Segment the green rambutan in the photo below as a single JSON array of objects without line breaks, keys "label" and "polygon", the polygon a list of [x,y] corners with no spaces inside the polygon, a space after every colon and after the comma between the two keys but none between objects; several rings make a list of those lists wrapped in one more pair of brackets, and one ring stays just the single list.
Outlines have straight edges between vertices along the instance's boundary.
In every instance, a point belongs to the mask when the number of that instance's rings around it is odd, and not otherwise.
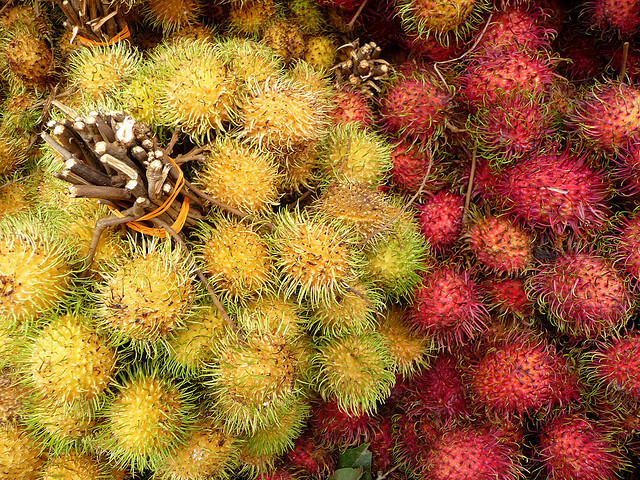
[{"label": "green rambutan", "polygon": [[260,34],[264,29],[270,20],[277,12],[278,7],[273,0],[242,0],[237,2],[232,2],[228,16],[229,25],[232,30],[241,34],[254,37]]},{"label": "green rambutan", "polygon": [[635,303],[627,284],[609,260],[595,253],[570,251],[556,257],[553,262],[538,267],[537,271],[528,281],[527,290],[550,315],[553,323],[559,330],[578,338],[599,339],[615,336],[624,328],[631,315]]},{"label": "green rambutan", "polygon": [[289,64],[295,60],[303,57],[307,48],[304,33],[299,25],[289,19],[281,19],[277,18],[265,26],[262,35],[262,41],[284,59],[285,64]]},{"label": "green rambutan", "polygon": [[349,413],[357,413],[362,412],[371,413],[376,410],[378,402],[384,401],[390,395],[390,389],[395,381],[393,357],[384,337],[377,333],[366,333],[362,334],[353,334],[332,338],[322,338],[317,345],[317,353],[313,362],[316,373],[314,384],[324,400],[335,399],[339,408]]},{"label": "green rambutan", "polygon": [[0,176],[7,176],[12,174],[18,170],[25,162],[27,155],[28,142],[22,136],[8,130],[0,126]]},{"label": "green rambutan", "polygon": [[313,67],[319,70],[327,71],[335,65],[337,53],[334,39],[332,37],[325,35],[316,35],[307,39],[306,44],[306,49],[303,57],[305,61]]},{"label": "green rambutan", "polygon": [[317,2],[313,0],[292,0],[287,4],[295,20],[305,34],[313,35],[319,33],[325,26],[326,21],[322,10]]},{"label": "green rambutan", "polygon": [[114,478],[111,474],[111,469],[105,464],[100,462],[98,458],[93,455],[74,452],[68,453],[56,456],[50,456],[42,469],[40,480],[110,480]]},{"label": "green rambutan", "polygon": [[244,330],[249,332],[260,331],[283,335],[288,341],[296,342],[304,335],[303,326],[306,321],[302,306],[297,302],[269,292],[265,294],[248,301],[245,308],[238,313],[238,323]]},{"label": "green rambutan", "polygon": [[149,23],[154,26],[159,26],[165,34],[179,30],[193,23],[198,16],[202,7],[200,0],[149,0],[146,4],[146,18]]},{"label": "green rambutan", "polygon": [[233,75],[241,86],[249,87],[253,85],[259,85],[276,79],[282,74],[283,63],[281,58],[277,55],[275,51],[263,43],[239,37],[226,37],[216,47],[218,51]]},{"label": "green rambutan", "polygon": [[[0,424],[10,422],[15,422],[21,416],[22,404],[30,391],[19,381],[19,377],[9,368],[0,369]],[[0,355],[5,353],[0,350]]]}]

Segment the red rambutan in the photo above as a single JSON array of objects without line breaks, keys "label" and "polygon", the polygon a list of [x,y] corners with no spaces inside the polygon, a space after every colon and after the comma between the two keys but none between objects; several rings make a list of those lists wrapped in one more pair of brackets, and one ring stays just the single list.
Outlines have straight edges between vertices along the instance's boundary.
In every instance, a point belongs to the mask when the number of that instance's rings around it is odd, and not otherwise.
[{"label": "red rambutan", "polygon": [[439,346],[447,348],[465,343],[487,328],[485,323],[488,319],[488,313],[480,300],[480,294],[475,282],[468,271],[458,269],[452,266],[444,265],[425,275],[421,284],[414,293],[414,299],[410,312],[410,323],[413,328],[433,338]]},{"label": "red rambutan", "polygon": [[613,341],[608,345],[594,354],[591,363],[593,370],[593,377],[601,381],[612,391],[620,392],[635,400],[640,400],[640,334],[635,333]]},{"label": "red rambutan", "polygon": [[453,39],[443,44],[439,42],[433,37],[423,37],[410,33],[406,33],[400,40],[400,44],[414,56],[425,59],[432,62],[441,62],[458,56],[460,48],[459,44]]},{"label": "red rambutan", "polygon": [[626,37],[638,32],[640,25],[640,4],[635,0],[594,0],[588,4],[586,9],[591,19],[590,25],[596,25],[600,30],[607,31],[612,30],[622,37]]},{"label": "red rambutan", "polygon": [[620,182],[621,186],[621,192],[628,195],[636,195],[640,194],[640,142],[635,138],[631,138],[617,153],[613,160],[615,166],[613,173],[614,178]]},{"label": "red rambutan", "polygon": [[540,266],[534,276],[529,279],[528,290],[550,314],[552,322],[559,330],[575,337],[592,339],[609,337],[616,334],[624,328],[632,313],[633,303],[631,294],[624,280],[609,260],[594,253],[580,252],[568,252],[556,257],[554,261]]},{"label": "red rambutan", "polygon": [[429,178],[424,182],[423,191],[435,191],[443,187],[443,181],[439,178],[438,171],[442,168],[434,162],[429,170],[429,161],[428,154],[420,151],[406,142],[400,142],[394,149],[391,154],[391,158],[393,165],[391,172],[392,181],[400,192],[411,195],[415,194],[423,183],[424,177],[429,172]]},{"label": "red rambutan", "polygon": [[373,111],[364,94],[352,89],[342,88],[337,91],[334,100],[335,107],[329,116],[335,121],[344,123],[355,122],[364,128],[372,125],[374,121],[374,116]]},{"label": "red rambutan", "polygon": [[332,400],[327,402],[320,402],[313,407],[311,416],[309,421],[314,437],[318,439],[319,443],[331,447],[352,445],[365,439],[369,429],[371,418],[367,413],[351,414],[339,408],[337,402]]},{"label": "red rambutan", "polygon": [[603,63],[602,50],[596,43],[596,39],[592,37],[582,34],[577,34],[572,32],[571,35],[560,37],[558,49],[564,59],[565,58],[569,61],[561,63],[559,67],[562,74],[575,81],[584,81],[596,77],[603,68]]},{"label": "red rambutan", "polygon": [[458,239],[462,230],[462,222],[464,211],[464,197],[444,190],[437,193],[431,198],[426,200],[425,204],[417,207],[418,213],[417,219],[422,233],[434,253],[442,254],[449,250],[455,243]]},{"label": "red rambutan", "polygon": [[630,281],[630,285],[636,290],[640,285],[640,216],[635,215],[630,218],[623,220],[618,233],[615,237],[616,250],[614,256],[619,267],[623,269]]},{"label": "red rambutan", "polygon": [[557,234],[570,230],[578,236],[585,236],[588,230],[600,228],[607,216],[607,208],[605,202],[608,197],[607,184],[603,173],[595,170],[588,165],[584,154],[577,154],[566,151],[559,153],[551,151],[535,153],[521,159],[503,171],[496,186],[496,191],[503,199],[508,210],[533,228],[548,229]]},{"label": "red rambutan", "polygon": [[533,303],[527,297],[524,286],[524,279],[518,278],[511,278],[503,279],[489,278],[483,282],[480,286],[486,304],[491,311],[495,311],[501,316],[510,315],[519,318],[529,318],[533,313]]},{"label": "red rambutan", "polygon": [[287,466],[304,474],[318,477],[322,477],[325,473],[333,469],[335,462],[332,454],[328,450],[317,444],[316,440],[307,432],[296,439],[293,449],[286,453],[284,456]]},{"label": "red rambutan", "polygon": [[373,472],[387,472],[393,465],[393,448],[395,443],[392,432],[392,421],[390,417],[386,416],[381,418],[376,418],[376,423],[372,425],[369,434],[369,448],[372,453],[373,461],[372,466]]},{"label": "red rambutan", "polygon": [[540,436],[538,451],[548,480],[615,480],[617,472],[623,464],[621,455],[603,433],[600,428],[596,426],[581,413],[560,415],[543,426]]}]

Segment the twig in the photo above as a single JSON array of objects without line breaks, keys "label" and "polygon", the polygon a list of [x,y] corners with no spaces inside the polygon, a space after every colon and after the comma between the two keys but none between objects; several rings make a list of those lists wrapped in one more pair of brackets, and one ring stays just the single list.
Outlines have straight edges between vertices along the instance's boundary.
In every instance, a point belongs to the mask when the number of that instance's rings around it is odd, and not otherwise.
[{"label": "twig", "polygon": [[376,480],[383,480],[387,478],[390,474],[400,467],[400,465],[398,464],[393,467],[388,471],[385,473],[384,474],[380,472],[377,477]]},{"label": "twig", "polygon": [[429,149],[429,162],[427,171],[423,177],[421,184],[416,192],[404,206],[399,210],[397,214],[393,217],[381,227],[370,234],[359,244],[363,247],[376,236],[383,232],[398,218],[406,211],[421,194],[425,186],[433,165],[433,153]]},{"label": "twig", "polygon": [[629,48],[630,44],[627,40],[623,45],[622,56],[621,67],[619,77],[619,81],[623,81],[626,74],[627,65]]},{"label": "twig", "polygon": [[358,9],[346,27],[346,30],[350,31],[354,28],[355,23],[365,7],[368,2],[368,0],[363,0],[360,5]]},{"label": "twig", "polygon": [[29,178],[33,176],[34,175],[33,173],[31,174],[14,179],[11,180],[1,185],[0,186],[0,190],[13,184]]},{"label": "twig", "polygon": [[466,224],[470,202],[474,181],[477,164],[477,146],[475,146],[472,155],[472,160],[468,186],[465,196],[465,201],[462,224]]},{"label": "twig", "polygon": [[11,6],[14,0],[8,0],[6,4],[1,8],[0,9],[0,15],[2,15],[2,14],[5,10],[6,9]]},{"label": "twig", "polygon": [[179,139],[180,127],[176,127],[173,132],[169,143],[165,149],[164,153],[166,156],[170,156],[172,152],[174,147],[178,140]]}]

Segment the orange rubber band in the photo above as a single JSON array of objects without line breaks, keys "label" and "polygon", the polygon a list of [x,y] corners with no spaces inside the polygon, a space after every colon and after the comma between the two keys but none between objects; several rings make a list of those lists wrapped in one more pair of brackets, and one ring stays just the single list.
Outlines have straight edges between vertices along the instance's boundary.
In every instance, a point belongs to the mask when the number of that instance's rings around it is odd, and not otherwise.
[{"label": "orange rubber band", "polygon": [[77,35],[76,38],[77,39],[86,46],[110,46],[118,42],[129,38],[131,35],[128,25],[126,25],[123,30],[107,42],[100,41],[96,41]]},{"label": "orange rubber band", "polygon": [[[178,169],[178,178],[173,190],[165,202],[158,208],[146,214],[135,221],[126,223],[131,229],[145,234],[161,238],[165,238],[167,234],[165,229],[149,227],[139,223],[157,217],[168,210],[171,205],[184,185],[184,175],[182,171],[172,158],[168,157],[172,165]],[[189,198],[185,196],[179,214],[171,227],[178,234],[185,225],[189,210]],[[117,216],[123,218],[124,215],[119,211],[110,207],[111,211]]]}]

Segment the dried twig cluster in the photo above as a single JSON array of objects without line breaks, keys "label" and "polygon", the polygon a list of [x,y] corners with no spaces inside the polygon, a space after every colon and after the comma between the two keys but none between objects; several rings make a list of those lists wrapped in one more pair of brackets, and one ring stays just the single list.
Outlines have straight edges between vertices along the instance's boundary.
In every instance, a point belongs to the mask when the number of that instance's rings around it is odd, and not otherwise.
[{"label": "dried twig cluster", "polygon": [[381,90],[377,83],[388,78],[391,74],[392,68],[387,62],[379,57],[381,53],[381,48],[374,42],[369,42],[362,46],[359,45],[359,38],[353,42],[341,46],[337,50],[347,49],[348,58],[331,69],[335,72],[336,81],[340,85],[350,85],[369,96],[374,96],[374,92],[380,92]]},{"label": "dried twig cluster", "polygon": [[53,0],[59,7],[67,19],[62,24],[68,30],[72,32],[71,43],[76,37],[86,44],[109,44],[129,37],[128,26],[120,9],[118,3],[98,0]]}]

